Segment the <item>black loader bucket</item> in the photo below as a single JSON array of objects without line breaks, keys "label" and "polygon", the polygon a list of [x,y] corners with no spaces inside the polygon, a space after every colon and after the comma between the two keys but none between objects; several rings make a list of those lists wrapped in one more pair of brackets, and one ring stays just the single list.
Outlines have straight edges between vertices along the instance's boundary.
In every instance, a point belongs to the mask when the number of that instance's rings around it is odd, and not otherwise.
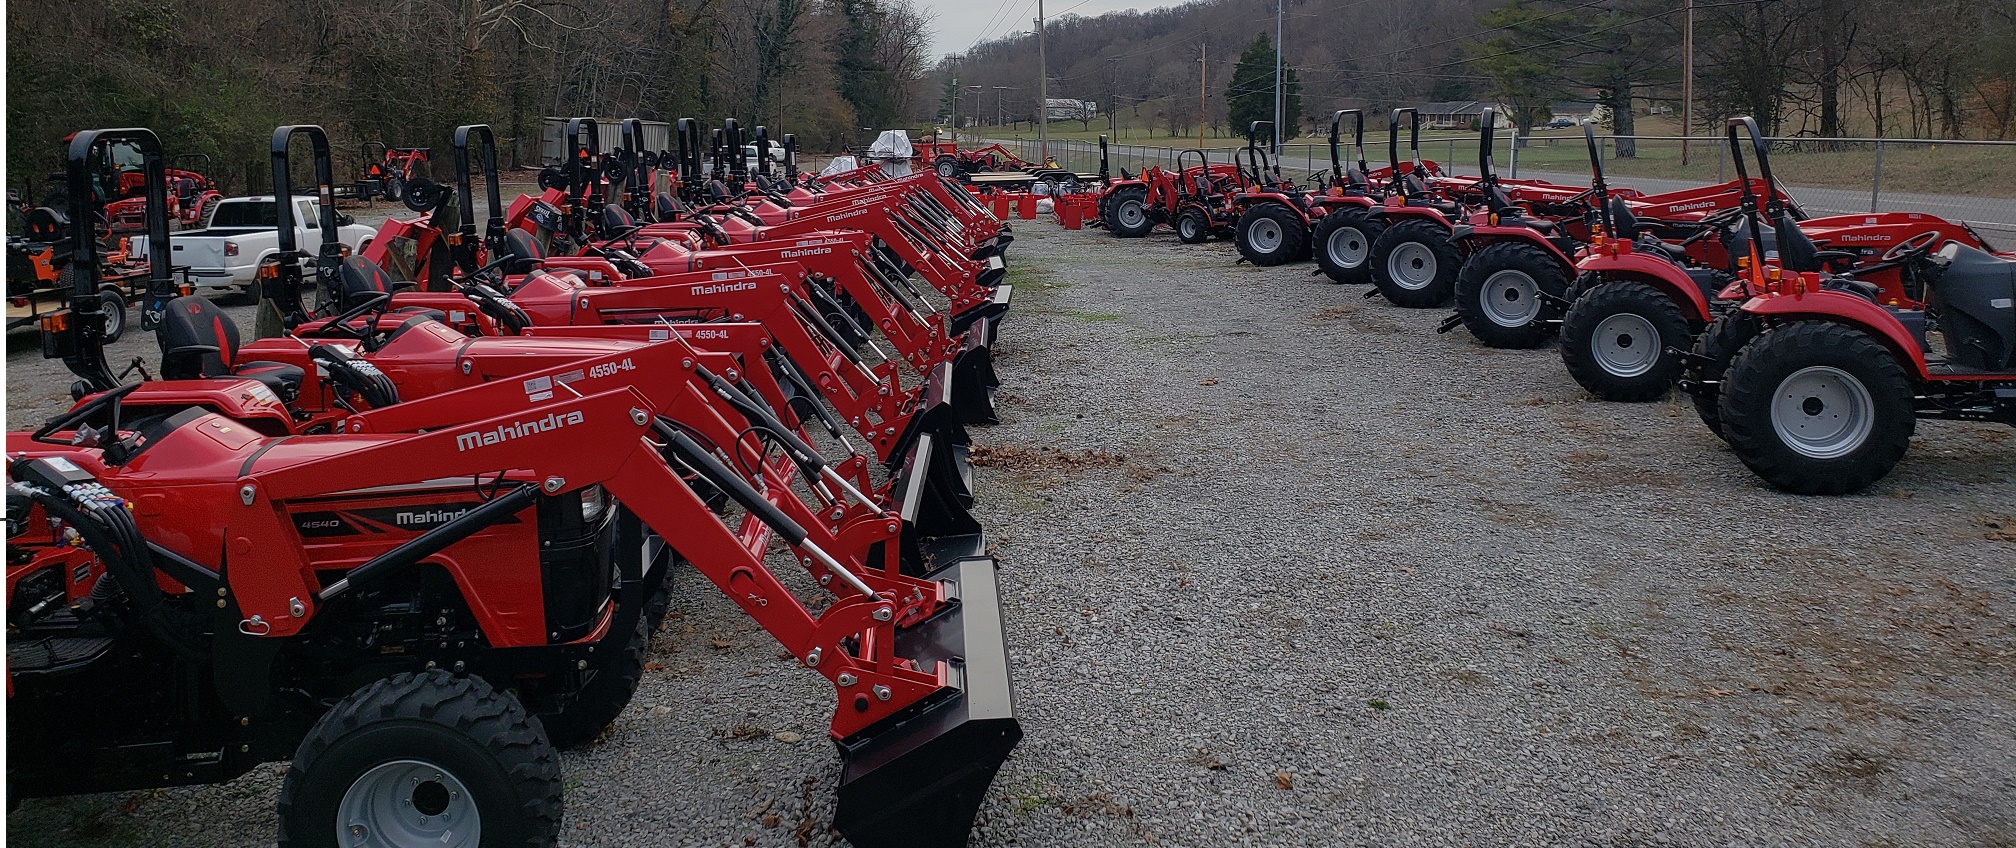
[{"label": "black loader bucket", "polygon": [[888,464],[900,498],[898,505],[908,523],[905,530],[914,529],[929,537],[978,533],[978,526],[967,510],[973,504],[972,471],[967,456],[971,441],[952,402],[953,364],[941,363],[926,373],[918,412],[911,416],[905,429],[899,436]]},{"label": "black loader bucket", "polygon": [[994,777],[1022,735],[1014,707],[994,559],[980,550],[984,545],[977,533],[941,550],[951,558],[927,576],[945,582],[948,593],[959,600],[931,618],[897,631],[895,653],[927,665],[940,659],[950,666],[955,684],[909,711],[838,743],[844,763],[834,824],[856,848],[959,848],[965,846],[979,808]]},{"label": "black loader bucket", "polygon": [[965,424],[999,424],[994,398],[999,382],[991,358],[992,324],[982,321],[967,328],[961,349],[952,360],[952,401],[961,422]]},{"label": "black loader bucket", "polygon": [[1013,289],[1012,285],[1003,283],[993,287],[992,297],[988,302],[954,315],[950,319],[951,329],[954,334],[965,333],[976,321],[985,321],[989,329],[988,339],[992,339],[994,335],[993,330],[997,328],[1008,309],[1012,297]]}]

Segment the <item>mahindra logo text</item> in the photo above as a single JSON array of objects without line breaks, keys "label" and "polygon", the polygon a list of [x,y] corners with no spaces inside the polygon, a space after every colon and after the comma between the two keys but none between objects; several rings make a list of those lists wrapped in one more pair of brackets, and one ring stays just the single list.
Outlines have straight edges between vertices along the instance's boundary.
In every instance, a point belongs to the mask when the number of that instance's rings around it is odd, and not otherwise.
[{"label": "mahindra logo text", "polygon": [[455,520],[466,514],[469,510],[464,509],[455,511],[443,510],[429,510],[417,512],[400,512],[395,515],[395,524],[399,526],[407,526],[440,524]]},{"label": "mahindra logo text", "polygon": [[457,435],[456,442],[458,451],[464,451],[584,423],[586,418],[579,410],[565,413],[550,413],[543,418],[503,425],[491,430],[474,431]]},{"label": "mahindra logo text", "polygon": [[754,280],[734,283],[725,283],[714,285],[697,285],[690,288],[690,295],[703,295],[729,293],[756,289],[758,285]]}]

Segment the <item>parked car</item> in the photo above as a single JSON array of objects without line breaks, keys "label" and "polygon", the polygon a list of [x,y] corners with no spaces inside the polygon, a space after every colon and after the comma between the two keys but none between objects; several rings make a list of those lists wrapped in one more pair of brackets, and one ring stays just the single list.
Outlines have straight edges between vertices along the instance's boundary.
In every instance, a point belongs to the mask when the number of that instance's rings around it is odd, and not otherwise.
[{"label": "parked car", "polygon": [[1564,116],[1555,116],[1546,126],[1551,129],[1570,128],[1577,126],[1576,122],[1572,117]]},{"label": "parked car", "polygon": [[[234,289],[242,295],[254,284],[260,262],[278,252],[277,216],[273,196],[227,198],[218,202],[205,228],[171,234],[172,264],[189,267],[189,279],[198,287]],[[310,245],[321,243],[318,200],[312,196],[295,196],[296,243]],[[350,215],[337,213],[338,240],[357,254],[376,232],[374,228],[356,224]],[[139,257],[147,254],[146,236],[132,237],[128,252]]]}]

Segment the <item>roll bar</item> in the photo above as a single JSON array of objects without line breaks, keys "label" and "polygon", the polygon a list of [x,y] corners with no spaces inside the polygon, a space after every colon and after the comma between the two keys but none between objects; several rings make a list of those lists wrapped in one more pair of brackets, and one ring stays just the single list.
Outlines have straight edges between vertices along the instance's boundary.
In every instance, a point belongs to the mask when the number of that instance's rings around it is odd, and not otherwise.
[{"label": "roll bar", "polygon": [[757,148],[757,174],[767,177],[769,173],[770,151],[771,145],[766,125],[757,125],[754,129],[754,142]]},{"label": "roll bar", "polygon": [[1420,117],[1418,109],[1411,107],[1402,107],[1392,110],[1389,120],[1389,163],[1393,172],[1391,176],[1393,186],[1397,189],[1404,186],[1403,177],[1401,173],[1398,146],[1399,128],[1402,114],[1408,115],[1411,121],[1410,142],[1411,160],[1417,172],[1423,170],[1419,149]]},{"label": "roll bar", "polygon": [[788,180],[795,184],[799,175],[796,160],[798,145],[797,137],[792,133],[786,133],[782,140],[785,174]]},{"label": "roll bar", "polygon": [[296,135],[304,136],[309,140],[314,160],[320,241],[319,249],[314,255],[316,285],[330,303],[342,303],[342,292],[337,277],[343,260],[343,247],[338,236],[333,191],[334,179],[330,145],[325,131],[317,125],[285,125],[274,129],[271,140],[271,164],[277,227],[278,271],[263,294],[283,307],[283,325],[290,329],[309,318],[302,305],[302,272],[298,260],[310,257],[297,243],[290,166],[290,144]]},{"label": "roll bar", "polygon": [[1599,222],[1603,231],[1608,237],[1616,238],[1616,233],[1609,206],[1609,198],[1605,174],[1601,159],[1601,152],[1594,130],[1593,122],[1585,121],[1582,125],[1591,164],[1591,189]]},{"label": "roll bar", "polygon": [[459,233],[460,238],[452,250],[457,263],[464,273],[472,273],[482,265],[476,248],[478,239],[474,216],[473,195],[470,176],[469,143],[471,135],[475,135],[480,144],[481,166],[485,179],[489,213],[486,219],[482,243],[493,256],[503,251],[506,228],[498,174],[496,149],[494,135],[487,123],[458,126],[454,131],[451,142],[456,172],[456,186],[458,199],[463,209]]},{"label": "roll bar", "polygon": [[747,164],[742,154],[743,140],[741,127],[738,120],[732,117],[724,119],[722,140],[728,156],[728,174],[733,177],[734,189],[738,194],[748,179]]},{"label": "roll bar", "polygon": [[1344,179],[1344,170],[1340,155],[1340,128],[1343,117],[1350,114],[1354,118],[1353,145],[1356,163],[1361,172],[1369,171],[1369,165],[1365,159],[1364,136],[1364,110],[1355,108],[1335,111],[1332,117],[1329,136],[1329,145],[1333,179],[1341,185]]},{"label": "roll bar", "polygon": [[68,247],[74,278],[70,308],[74,318],[44,354],[60,355],[68,369],[96,391],[107,391],[119,385],[104,358],[105,321],[97,291],[101,282],[95,226],[102,206],[93,187],[90,159],[93,148],[124,142],[133,144],[141,153],[146,192],[150,276],[142,316],[144,329],[159,326],[167,300],[180,293],[172,286],[166,186],[166,162],[158,136],[144,127],[79,131],[73,136],[65,158],[71,232]]},{"label": "roll bar", "polygon": [[676,120],[675,129],[678,162],[677,167],[678,194],[689,203],[697,201],[701,174],[700,127],[694,118],[683,117]]}]

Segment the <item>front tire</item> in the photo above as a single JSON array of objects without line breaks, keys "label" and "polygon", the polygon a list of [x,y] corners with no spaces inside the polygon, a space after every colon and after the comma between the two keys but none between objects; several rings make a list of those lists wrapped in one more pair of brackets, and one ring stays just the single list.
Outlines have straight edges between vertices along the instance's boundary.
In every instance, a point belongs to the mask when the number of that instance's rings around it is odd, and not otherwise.
[{"label": "front tire", "polygon": [[1322,271],[1332,282],[1342,284],[1364,284],[1371,282],[1371,266],[1369,260],[1372,245],[1385,228],[1383,220],[1369,216],[1364,209],[1349,208],[1326,215],[1316,226],[1313,237],[1315,259]]},{"label": "front tire", "polygon": [[1558,304],[1567,294],[1570,281],[1558,262],[1541,248],[1524,242],[1508,241],[1488,245],[1471,256],[1461,267],[1455,288],[1456,311],[1465,327],[1478,339],[1489,347],[1519,349],[1539,347],[1555,334],[1561,309]]},{"label": "front tire", "polygon": [[1121,238],[1138,238],[1146,236],[1155,224],[1149,216],[1146,203],[1147,191],[1146,186],[1127,186],[1115,191],[1105,211],[1104,222],[1108,231]]},{"label": "front tire", "polygon": [[1211,236],[1211,229],[1208,219],[1201,210],[1190,208],[1183,211],[1177,222],[1176,231],[1179,241],[1185,244],[1197,244],[1205,241]]},{"label": "front tire", "polygon": [[1735,356],[1764,329],[1760,319],[1753,314],[1739,310],[1728,314],[1711,323],[1705,332],[1697,339],[1686,369],[1693,404],[1704,425],[1718,436],[1724,438],[1720,411],[1721,385]]},{"label": "front tire", "polygon": [[1462,259],[1456,247],[1449,241],[1447,228],[1433,221],[1415,219],[1402,221],[1387,228],[1374,243],[1369,258],[1372,282],[1389,301],[1406,308],[1433,308],[1447,303],[1453,295],[1455,282]]},{"label": "front tire", "polygon": [[657,585],[648,591],[629,640],[608,667],[598,670],[563,711],[540,717],[550,742],[557,749],[570,749],[593,740],[609,727],[628,705],[640,684],[649,653],[651,639],[670,602],[669,564],[658,567]]},{"label": "front tire", "polygon": [[1722,394],[1720,415],[1726,441],[1746,466],[1773,486],[1797,494],[1836,495],[1857,492],[1885,476],[1905,454],[1915,427],[1912,381],[1890,349],[1856,328],[1824,321],[1804,321],[1769,330],[1752,341],[1732,360]]},{"label": "front tire", "polygon": [[1591,287],[1569,307],[1561,325],[1562,357],[1570,373],[1585,389],[1607,400],[1619,402],[1646,402],[1664,395],[1678,377],[1682,364],[1679,357],[1667,353],[1668,349],[1685,349],[1692,344],[1691,325],[1672,298],[1650,285],[1634,281],[1606,281]]},{"label": "front tire", "polygon": [[481,678],[455,676],[436,670],[422,673],[402,673],[377,681],[337,703],[310,731],[297,750],[279,796],[279,843],[283,848],[427,845],[449,848],[531,848],[556,844],[563,807],[558,759],[541,727],[511,695],[497,691]]},{"label": "front tire", "polygon": [[1255,265],[1266,267],[1282,265],[1296,260],[1304,255],[1308,235],[1306,225],[1298,215],[1278,203],[1264,202],[1247,209],[1239,218],[1235,233],[1235,244],[1242,257]]}]

